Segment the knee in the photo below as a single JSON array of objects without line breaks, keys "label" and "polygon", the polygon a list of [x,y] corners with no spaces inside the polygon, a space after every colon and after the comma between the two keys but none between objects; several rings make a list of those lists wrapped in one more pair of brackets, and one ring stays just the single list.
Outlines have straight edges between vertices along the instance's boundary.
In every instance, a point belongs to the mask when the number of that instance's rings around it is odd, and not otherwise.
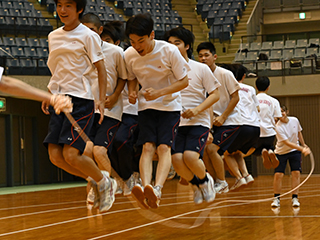
[{"label": "knee", "polygon": [[154,153],[155,151],[155,145],[152,143],[147,142],[147,144],[146,142],[143,146],[143,152],[148,153]]},{"label": "knee", "polygon": [[107,156],[107,149],[105,147],[101,146],[94,146],[93,149],[93,154],[95,159],[99,159],[99,158]]},{"label": "knee", "polygon": [[208,155],[209,155],[217,153],[218,149],[218,147],[214,144],[210,144],[208,145],[207,145],[205,149]]},{"label": "knee", "polygon": [[159,154],[168,152],[168,150],[169,152],[171,148],[167,145],[166,144],[162,144],[157,147],[157,151]]},{"label": "knee", "polygon": [[75,149],[70,149],[70,148],[67,150],[63,149],[63,156],[66,162],[70,165],[74,167],[77,167],[78,163],[77,159],[77,155],[81,155],[80,154],[79,150]]}]

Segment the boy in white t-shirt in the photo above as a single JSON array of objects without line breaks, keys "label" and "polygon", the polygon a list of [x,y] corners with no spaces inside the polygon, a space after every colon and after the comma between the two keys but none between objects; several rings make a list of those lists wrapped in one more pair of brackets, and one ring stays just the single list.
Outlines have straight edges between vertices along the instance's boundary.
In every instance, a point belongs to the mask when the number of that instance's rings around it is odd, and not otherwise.
[{"label": "boy in white t-shirt", "polygon": [[[179,127],[172,158],[173,167],[179,175],[191,183],[194,191],[194,202],[199,205],[204,200],[211,203],[215,198],[214,181],[210,174],[206,173],[206,169],[202,160],[201,160],[211,126],[210,117],[211,111],[210,107],[219,100],[219,92],[217,88],[221,86],[207,65],[191,60],[192,48],[194,41],[194,36],[192,32],[182,27],[178,27],[170,30],[167,34],[167,40],[178,47],[179,51],[188,63],[191,69],[188,74],[189,82],[189,86],[181,91],[182,103],[184,110],[182,114]],[[205,96],[208,92],[208,97]]]},{"label": "boy in white t-shirt", "polygon": [[58,115],[61,112],[72,112],[72,103],[70,97],[61,95],[53,94],[53,95],[48,92],[46,92],[37,88],[33,87],[22,81],[8,76],[3,76],[4,68],[0,66],[0,91],[14,96],[37,101],[43,101],[47,102],[47,105],[51,104],[55,110]]},{"label": "boy in white t-shirt", "polygon": [[[188,86],[188,75],[189,67],[187,63],[180,53],[177,47],[164,41],[154,40],[153,21],[150,14],[145,14],[139,14],[129,19],[126,24],[126,33],[132,46],[125,51],[125,60],[128,72],[128,79],[129,101],[134,104],[138,97],[138,114],[139,134],[137,145],[143,145],[143,148],[140,160],[140,174],[143,186],[136,185],[132,190],[133,195],[140,205],[145,208],[158,208],[161,196],[161,190],[170,170],[171,162],[171,148],[174,147],[174,142],[180,119],[180,112],[182,109],[180,91]],[[152,176],[152,160],[156,150],[159,158],[154,187],[150,185]],[[142,86],[137,96],[137,81]]]},{"label": "boy in white t-shirt", "polygon": [[[64,25],[50,33],[48,37],[49,43],[49,51],[48,66],[52,74],[48,87],[49,91],[54,94],[59,93],[68,95],[72,98],[73,106],[72,116],[87,135],[89,134],[93,123],[93,117],[95,108],[94,97],[90,86],[97,80],[99,83],[99,97],[95,104],[102,114],[103,113],[105,101],[107,79],[103,56],[101,49],[101,40],[98,34],[95,33],[79,22],[85,8],[86,0],[55,0],[57,13]],[[75,128],[71,124],[64,114],[58,115],[50,111],[51,115],[48,134],[43,143],[48,146],[48,150],[51,162],[57,166],[72,174],[88,180],[94,187],[96,191],[96,201],[99,208],[100,212],[106,212],[113,204],[112,193],[114,187],[114,183],[107,173],[101,171],[90,156],[92,156],[93,143],[89,141],[86,143],[82,140]],[[43,103],[42,108],[45,113],[49,113],[47,105]],[[101,113],[100,124],[104,118]],[[96,77],[96,68],[98,72],[98,80]]]},{"label": "boy in white t-shirt", "polygon": [[260,127],[261,131],[259,140],[254,146],[256,149],[254,153],[256,155],[262,155],[264,167],[268,169],[272,168],[276,168],[279,164],[278,160],[273,152],[274,148],[276,133],[275,129],[276,127],[276,122],[281,116],[281,112],[280,105],[278,100],[268,95],[267,93],[270,87],[270,82],[269,78],[265,76],[260,76],[262,77],[258,77],[255,83],[258,91],[257,97],[259,101],[260,113],[259,111],[260,119]]},{"label": "boy in white t-shirt", "polygon": [[[105,60],[104,62],[107,73],[108,81],[105,107],[104,112],[104,120],[100,125],[98,122],[100,113],[97,110],[95,114],[94,124],[90,134],[90,137],[94,144],[93,152],[94,158],[100,169],[104,170],[111,174],[111,165],[109,157],[110,157],[113,147],[114,139],[120,123],[122,114],[122,100],[121,93],[126,82],[127,73],[123,57],[123,51],[121,47],[106,42],[101,40],[101,47]],[[87,13],[81,18],[81,22],[86,26],[95,32],[100,35],[102,33],[103,29],[101,22],[98,16],[92,13]],[[98,97],[99,87],[97,81],[93,83],[92,88],[96,98]],[[87,203],[93,203],[94,198],[93,189],[92,187],[87,198]],[[116,190],[113,187],[113,196]]]},{"label": "boy in white t-shirt", "polygon": [[[301,153],[305,156],[309,155],[311,151],[304,141],[302,133],[302,128],[299,121],[296,117],[292,117],[288,116],[289,111],[286,106],[282,106],[281,109],[282,116],[276,125],[276,132],[277,142],[275,150],[276,155],[279,160],[279,166],[275,168],[274,181],[273,185],[274,189],[274,199],[270,206],[275,207],[280,207],[280,195],[282,188],[282,181],[286,167],[288,161],[289,161],[291,172],[291,183],[292,190],[300,184],[301,160]],[[292,192],[292,207],[299,207],[298,194],[299,189]]]},{"label": "boy in white t-shirt", "polygon": [[224,162],[221,156],[228,150],[230,154],[240,149],[239,148],[240,142],[234,142],[239,133],[241,128],[242,122],[241,116],[237,104],[239,100],[239,96],[238,91],[240,90],[240,86],[231,71],[220,67],[215,64],[217,57],[214,45],[210,42],[204,42],[198,45],[197,50],[199,57],[199,61],[208,65],[214,75],[221,85],[219,88],[220,98],[218,102],[213,105],[213,111],[216,117],[213,120],[213,141],[209,141],[205,148],[203,160],[209,173],[215,176],[216,182],[215,187],[216,193],[225,193],[229,191],[228,184],[225,179],[225,173]]},{"label": "boy in white t-shirt", "polygon": [[[110,158],[113,169],[115,170],[124,181],[118,181],[124,184],[119,184],[116,194],[122,194],[126,196],[130,195],[133,187],[139,180],[139,161],[141,153],[141,148],[136,146],[135,146],[138,134],[138,101],[134,104],[129,103],[128,96],[128,88],[126,84],[121,94],[123,103],[123,112],[120,125],[114,139],[113,149]],[[102,40],[115,45],[121,46],[124,35],[123,23],[119,21],[113,21],[106,23],[103,27],[103,31],[100,35]]]},{"label": "boy in white t-shirt", "polygon": [[241,132],[238,136],[240,137],[235,140],[243,143],[240,150],[245,148],[249,150],[244,155],[241,150],[231,154],[226,154],[224,159],[232,173],[237,179],[235,183],[230,189],[230,191],[237,190],[250,184],[254,182],[252,175],[248,173],[244,157],[251,155],[254,150],[253,146],[259,138],[260,132],[260,119],[258,111],[259,107],[259,103],[256,94],[255,90],[253,87],[243,83],[246,76],[247,69],[243,65],[237,64],[225,64],[221,66],[231,71],[232,71],[239,84],[241,88],[239,91],[239,97],[240,99],[237,105],[239,109],[242,120]]}]

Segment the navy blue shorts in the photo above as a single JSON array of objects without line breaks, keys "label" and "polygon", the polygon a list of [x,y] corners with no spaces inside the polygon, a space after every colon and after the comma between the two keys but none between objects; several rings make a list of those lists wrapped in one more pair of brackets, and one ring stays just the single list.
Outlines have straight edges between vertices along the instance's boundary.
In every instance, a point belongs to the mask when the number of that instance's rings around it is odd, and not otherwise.
[{"label": "navy blue shorts", "polygon": [[281,155],[277,154],[276,155],[279,161],[279,165],[276,169],[275,167],[275,172],[285,173],[286,165],[287,165],[287,161],[289,161],[289,163],[291,171],[300,171],[301,173],[301,160],[302,162],[301,156],[301,152],[299,151],[293,151],[286,154]]},{"label": "navy blue shorts", "polygon": [[[49,122],[48,133],[43,143],[47,148],[49,143],[62,145],[66,144],[78,149],[82,154],[86,144],[71,124],[67,117],[62,113],[58,116],[54,111],[54,110],[50,105],[49,110],[51,117]],[[73,106],[73,110],[71,114],[76,121],[85,133],[89,136],[93,123],[94,119],[94,101],[86,99],[78,98],[71,95]]]},{"label": "navy blue shorts", "polygon": [[224,126],[216,127],[218,126],[213,126],[213,143],[221,148],[218,150],[218,154],[223,155],[224,152],[227,151],[234,141],[240,132],[240,127],[242,126],[236,125],[232,125],[228,126]]},{"label": "navy blue shorts", "polygon": [[175,149],[176,150],[172,151],[172,154],[178,153],[182,153],[187,150],[197,152],[199,153],[201,158],[202,158],[209,132],[209,128],[201,126],[182,126],[178,128],[178,133],[176,137],[175,144]]},{"label": "navy blue shorts", "polygon": [[260,135],[260,127],[251,126],[247,125],[242,125],[240,128],[240,132],[237,136],[235,140],[232,144],[228,150],[229,153],[235,152],[238,150],[239,150],[244,154],[246,154],[254,145],[258,140]]},{"label": "navy blue shorts", "polygon": [[255,150],[253,154],[257,156],[260,156],[262,151],[264,148],[268,150],[274,150],[275,142],[276,135],[268,137],[259,137],[258,141],[254,145]]},{"label": "navy blue shorts", "polygon": [[117,150],[118,151],[122,148],[124,144],[128,144],[133,147],[135,144],[137,140],[139,130],[138,127],[138,116],[134,115],[128,114],[123,113],[121,122],[114,140],[117,144],[118,145]]},{"label": "navy blue shorts", "polygon": [[100,114],[96,113],[94,117],[94,123],[90,133],[90,137],[91,141],[93,141],[94,145],[101,146],[103,146],[109,150],[107,151],[111,151],[113,143],[113,141],[117,132],[118,128],[120,124],[120,121],[110,117],[104,116],[103,122],[102,122],[100,126],[99,122],[100,118]]},{"label": "navy blue shorts", "polygon": [[152,109],[146,109],[148,110],[139,111],[138,114],[139,134],[137,142],[137,145],[142,145],[148,142],[154,142],[158,146],[161,144],[165,144],[173,148],[176,135],[177,135],[179,123],[180,123],[180,111],[172,111],[174,112],[156,110]]}]

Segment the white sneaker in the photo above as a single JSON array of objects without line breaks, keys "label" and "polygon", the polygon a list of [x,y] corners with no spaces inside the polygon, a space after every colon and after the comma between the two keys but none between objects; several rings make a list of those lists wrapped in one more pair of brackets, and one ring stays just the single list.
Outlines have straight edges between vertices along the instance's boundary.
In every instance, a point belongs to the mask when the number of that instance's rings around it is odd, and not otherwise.
[{"label": "white sneaker", "polygon": [[246,181],[244,177],[240,179],[237,179],[235,183],[230,189],[230,191],[238,191],[245,187],[246,185]]},{"label": "white sneaker", "polygon": [[228,183],[225,181],[221,181],[223,182],[215,182],[214,187],[214,188],[216,192],[216,193],[220,194],[229,192],[229,190]]},{"label": "white sneaker", "polygon": [[293,199],[292,197],[292,207],[300,207],[300,204],[298,198],[294,197]]},{"label": "white sneaker", "polygon": [[123,193],[124,196],[128,196],[131,195],[132,188],[134,187],[135,183],[133,173],[128,180],[124,182]]},{"label": "white sneaker", "polygon": [[271,209],[275,215],[279,215],[280,211],[280,207],[272,207]]},{"label": "white sneaker", "polygon": [[95,196],[94,190],[93,187],[91,187],[87,195],[87,204],[92,205],[94,204]]},{"label": "white sneaker", "polygon": [[144,195],[147,200],[147,204],[152,208],[158,208],[160,203],[161,195],[161,187],[159,186],[152,187],[149,183],[144,189]]},{"label": "white sneaker", "polygon": [[201,190],[203,197],[204,200],[209,203],[210,202],[214,201],[216,193],[214,187],[214,181],[210,174],[208,173],[206,173],[208,180],[208,181],[204,183],[199,185],[199,187]]},{"label": "white sneaker", "polygon": [[134,185],[138,184],[142,185],[142,183],[139,172],[135,172],[131,175],[133,175],[134,183]]},{"label": "white sneaker", "polygon": [[276,196],[276,199],[275,197],[272,203],[271,202],[271,207],[275,207],[276,208],[280,207],[280,198],[279,200]]},{"label": "white sneaker", "polygon": [[117,181],[109,177],[108,178],[105,176],[107,183],[106,183],[104,188],[100,189],[99,188],[100,200],[100,204],[99,209],[100,213],[103,213],[108,211],[112,206],[115,200],[115,194],[117,187]]},{"label": "white sneaker", "polygon": [[253,184],[254,183],[254,179],[250,173],[249,175],[245,177],[247,187],[248,186],[249,186]]},{"label": "white sneaker", "polygon": [[170,180],[174,178],[176,174],[176,172],[174,168],[173,169],[173,165],[171,165],[170,170],[167,177],[167,180]]},{"label": "white sneaker", "polygon": [[203,201],[203,197],[201,189],[196,185],[192,185],[192,188],[194,192],[194,200],[195,204],[201,204]]}]

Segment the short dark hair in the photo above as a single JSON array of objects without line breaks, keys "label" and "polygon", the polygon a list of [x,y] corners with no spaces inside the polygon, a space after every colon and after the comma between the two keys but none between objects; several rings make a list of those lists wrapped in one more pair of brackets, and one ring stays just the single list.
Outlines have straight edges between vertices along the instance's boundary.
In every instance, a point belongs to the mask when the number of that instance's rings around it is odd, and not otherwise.
[{"label": "short dark hair", "polygon": [[287,110],[288,112],[288,109],[285,105],[281,105],[281,109],[286,112]]},{"label": "short dark hair", "polygon": [[[77,7],[77,11],[83,10],[79,15],[79,19],[81,18],[85,10],[86,4],[87,4],[87,0],[71,0],[75,2]],[[55,4],[57,5],[58,0],[54,0]]]},{"label": "short dark hair", "polygon": [[216,49],[213,43],[209,42],[203,42],[199,44],[197,48],[197,50],[198,54],[201,50],[209,50],[212,54],[213,55],[217,54],[216,53]]},{"label": "short dark hair", "polygon": [[106,23],[103,27],[103,32],[101,33],[101,37],[105,36],[106,35],[110,36],[111,39],[115,42],[119,40],[119,41],[123,41],[124,39],[124,32],[123,23],[120,21],[113,21]]},{"label": "short dark hair", "polygon": [[242,80],[243,76],[246,75],[247,71],[248,71],[246,67],[241,64],[232,64],[235,65],[236,73],[235,77],[237,80],[238,81]]},{"label": "short dark hair", "polygon": [[92,13],[87,13],[83,15],[80,20],[83,23],[90,23],[94,24],[95,28],[96,26],[98,30],[101,26],[102,25],[100,19],[96,14]]},{"label": "short dark hair", "polygon": [[134,16],[129,18],[129,19],[126,23],[126,28],[125,33],[128,38],[130,34],[135,34],[139,36],[143,36],[147,35],[150,36],[150,35],[153,30],[154,21],[149,13],[145,13],[141,14],[138,14]]},{"label": "short dark hair", "polygon": [[262,76],[258,77],[255,83],[256,85],[256,89],[257,87],[258,91],[265,91],[270,85],[270,81],[268,77],[266,76]]},{"label": "short dark hair", "polygon": [[171,36],[176,37],[183,41],[185,45],[189,45],[189,49],[187,50],[187,54],[190,59],[192,57],[193,49],[193,45],[195,38],[194,34],[189,30],[184,28],[185,27],[176,27],[178,28],[174,28],[166,32],[165,37],[166,41],[168,41]]}]

